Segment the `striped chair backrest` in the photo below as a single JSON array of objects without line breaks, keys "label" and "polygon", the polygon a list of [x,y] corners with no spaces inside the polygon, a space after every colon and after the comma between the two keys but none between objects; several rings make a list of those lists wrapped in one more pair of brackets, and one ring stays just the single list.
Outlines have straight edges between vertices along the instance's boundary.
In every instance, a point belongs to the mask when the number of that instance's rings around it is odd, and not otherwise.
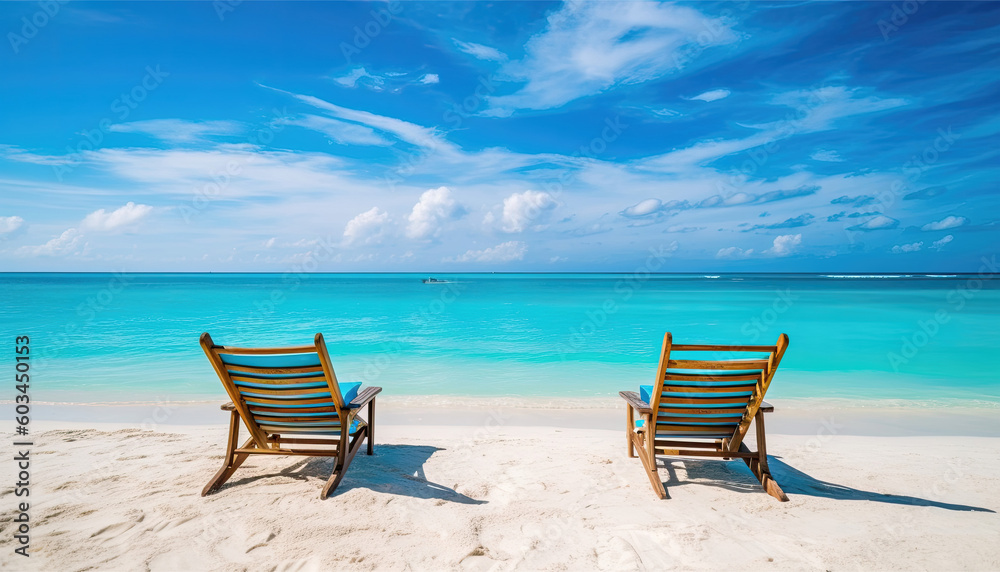
[{"label": "striped chair backrest", "polygon": [[775,346],[691,345],[673,345],[671,333],[667,333],[664,340],[657,380],[650,404],[656,413],[655,432],[658,436],[716,439],[731,439],[738,446],[757,411],[788,343],[788,338],[783,333]]},{"label": "striped chair backrest", "polygon": [[[241,348],[212,345],[210,337],[202,336],[202,344],[232,400],[255,440],[261,439],[257,446],[264,446],[267,434],[339,434],[346,415],[345,401],[330,362],[321,334],[316,334],[316,345],[282,348]],[[350,384],[355,392],[359,384]]]}]

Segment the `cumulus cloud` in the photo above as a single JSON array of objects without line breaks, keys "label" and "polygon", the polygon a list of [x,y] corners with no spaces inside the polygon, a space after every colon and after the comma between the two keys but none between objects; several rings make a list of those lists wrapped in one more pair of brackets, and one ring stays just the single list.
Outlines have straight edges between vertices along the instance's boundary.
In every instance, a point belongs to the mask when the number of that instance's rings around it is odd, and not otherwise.
[{"label": "cumulus cloud", "polygon": [[811,159],[824,162],[843,162],[844,160],[836,151],[828,150],[817,150],[810,155]]},{"label": "cumulus cloud", "polygon": [[494,48],[474,43],[461,41],[457,39],[453,39],[453,41],[460,51],[464,52],[478,59],[490,61],[502,62],[507,60],[507,56],[498,50]]},{"label": "cumulus cloud", "polygon": [[447,262],[506,262],[522,260],[526,251],[526,247],[525,243],[518,241],[508,241],[483,250],[469,250],[464,254],[454,258],[444,260]]},{"label": "cumulus cloud", "polygon": [[894,254],[898,254],[915,252],[920,251],[924,243],[922,242],[916,242],[910,244],[896,245],[892,247],[891,252]]},{"label": "cumulus cloud", "polygon": [[663,204],[659,199],[652,198],[646,199],[636,204],[626,208],[619,213],[623,216],[629,218],[636,218],[648,216],[659,212]]},{"label": "cumulus cloud", "polygon": [[10,216],[8,217],[0,217],[0,235],[10,234],[22,227],[24,220],[18,216]]},{"label": "cumulus cloud", "polygon": [[943,247],[954,240],[954,236],[949,234],[939,240],[933,242],[930,248],[940,251]]},{"label": "cumulus cloud", "polygon": [[714,89],[686,99],[693,100],[697,100],[705,102],[713,102],[727,97],[732,93],[727,89]]},{"label": "cumulus cloud", "polygon": [[418,81],[419,83],[424,84],[436,84],[440,82],[439,74],[424,74]]},{"label": "cumulus cloud", "polygon": [[388,213],[381,211],[377,206],[372,208],[356,216],[346,224],[343,234],[345,243],[350,244],[361,243],[366,244],[377,243],[383,234],[384,228],[389,219]]},{"label": "cumulus cloud", "polygon": [[968,223],[968,218],[957,216],[948,216],[941,220],[928,223],[921,227],[921,230],[926,231],[937,231],[960,227]]},{"label": "cumulus cloud", "polygon": [[450,220],[456,220],[465,214],[465,210],[454,199],[449,188],[443,186],[438,188],[425,191],[413,208],[408,218],[409,223],[406,230],[407,237],[415,239],[429,239],[439,235],[442,224]]},{"label": "cumulus cloud", "polygon": [[802,234],[796,234],[794,235],[782,235],[775,238],[771,248],[764,252],[767,254],[778,257],[790,256],[802,243]]},{"label": "cumulus cloud", "polygon": [[886,230],[893,229],[897,227],[900,221],[884,215],[879,215],[860,224],[852,226],[847,229],[852,230],[865,231]]},{"label": "cumulus cloud", "polygon": [[739,247],[733,246],[734,247],[723,248],[718,251],[715,258],[728,259],[741,259],[750,257],[754,251],[753,249],[749,249],[745,250]]},{"label": "cumulus cloud", "polygon": [[548,193],[529,190],[521,193],[515,193],[504,199],[501,220],[501,228],[506,232],[513,233],[522,232],[538,222],[542,221],[557,204],[555,200]]},{"label": "cumulus cloud", "polygon": [[125,205],[109,213],[104,209],[100,209],[89,214],[82,221],[81,228],[94,231],[116,231],[136,224],[152,212],[154,208],[148,205],[136,204],[130,201]]},{"label": "cumulus cloud", "polygon": [[56,256],[72,254],[78,252],[80,249],[83,238],[82,234],[75,228],[69,228],[60,235],[39,246],[29,246],[21,247],[17,252],[22,255],[47,256]]}]

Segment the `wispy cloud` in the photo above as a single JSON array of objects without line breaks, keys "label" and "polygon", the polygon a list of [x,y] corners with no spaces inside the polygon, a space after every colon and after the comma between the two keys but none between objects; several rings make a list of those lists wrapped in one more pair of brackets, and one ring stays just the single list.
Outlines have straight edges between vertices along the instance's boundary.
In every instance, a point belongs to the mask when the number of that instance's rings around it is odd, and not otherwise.
[{"label": "wispy cloud", "polygon": [[378,134],[372,129],[366,126],[321,116],[308,114],[295,118],[281,120],[281,124],[296,126],[322,133],[339,144],[352,145],[369,145],[382,146],[391,145],[392,142]]},{"label": "wispy cloud", "polygon": [[494,48],[479,44],[453,39],[454,44],[457,46],[459,50],[478,59],[497,62],[502,62],[508,59],[506,55]]},{"label": "wispy cloud", "polygon": [[519,109],[547,109],[561,106],[578,98],[599,93],[614,87],[642,83],[675,73],[681,69],[679,51],[691,46],[703,49],[735,42],[738,37],[725,22],[706,16],[694,8],[667,4],[640,2],[617,3],[595,2],[568,2],[548,16],[546,29],[527,41],[524,58],[503,65],[505,76],[525,84],[513,94],[490,97],[488,115],[505,116]]},{"label": "wispy cloud", "polygon": [[686,99],[707,102],[711,102],[723,99],[727,97],[732,93],[727,89],[715,89],[694,96]]},{"label": "wispy cloud", "polygon": [[239,122],[222,120],[206,121],[194,121],[179,119],[154,119],[124,123],[110,124],[109,131],[123,133],[139,133],[151,136],[164,141],[177,144],[197,142],[205,140],[207,136],[212,135],[230,136],[239,134],[244,128]]},{"label": "wispy cloud", "polygon": [[886,230],[894,229],[899,225],[899,221],[893,218],[883,215],[878,215],[860,224],[849,227],[849,230],[865,231]]},{"label": "wispy cloud", "polygon": [[459,256],[452,258],[446,258],[444,262],[509,262],[523,259],[527,249],[526,244],[520,241],[508,241],[486,249],[480,250],[469,250],[465,253]]}]

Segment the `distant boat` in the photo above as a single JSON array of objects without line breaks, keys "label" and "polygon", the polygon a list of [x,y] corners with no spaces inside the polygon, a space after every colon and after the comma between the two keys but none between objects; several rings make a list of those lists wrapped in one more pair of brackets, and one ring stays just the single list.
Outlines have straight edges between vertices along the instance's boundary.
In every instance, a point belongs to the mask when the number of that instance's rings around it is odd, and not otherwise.
[{"label": "distant boat", "polygon": [[428,277],[430,278],[422,279],[423,284],[440,284],[449,283],[449,281],[445,280],[440,280],[432,277]]}]

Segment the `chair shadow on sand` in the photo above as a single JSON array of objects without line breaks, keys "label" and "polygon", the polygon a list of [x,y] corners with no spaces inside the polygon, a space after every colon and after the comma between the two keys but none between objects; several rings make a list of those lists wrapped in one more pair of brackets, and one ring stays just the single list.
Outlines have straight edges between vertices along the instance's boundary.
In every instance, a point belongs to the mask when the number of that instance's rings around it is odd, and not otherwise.
[{"label": "chair shadow on sand", "polygon": [[[933,507],[957,511],[996,512],[990,509],[966,505],[947,503],[913,496],[888,494],[866,491],[817,479],[783,462],[780,458],[768,455],[768,464],[775,479],[789,496],[803,495],[840,500],[858,500],[903,505]],[[683,462],[688,478],[678,479],[675,466],[670,462],[658,466],[670,476],[665,482],[669,495],[669,488],[678,485],[705,484],[739,492],[752,492],[756,494],[763,494],[759,484],[743,462],[736,460],[726,462],[683,459],[672,462]]]},{"label": "chair shadow on sand", "polygon": [[[434,453],[444,449],[430,446],[376,444],[373,457],[359,453],[351,464],[349,471],[331,499],[357,488],[423,499],[437,499],[441,501],[475,505],[488,503],[467,496],[443,485],[427,480],[423,468],[424,464]],[[272,478],[278,475],[304,481],[311,479],[325,481],[333,470],[335,458],[310,457],[286,466],[278,472],[232,480],[226,487],[236,488],[257,480]]]}]

